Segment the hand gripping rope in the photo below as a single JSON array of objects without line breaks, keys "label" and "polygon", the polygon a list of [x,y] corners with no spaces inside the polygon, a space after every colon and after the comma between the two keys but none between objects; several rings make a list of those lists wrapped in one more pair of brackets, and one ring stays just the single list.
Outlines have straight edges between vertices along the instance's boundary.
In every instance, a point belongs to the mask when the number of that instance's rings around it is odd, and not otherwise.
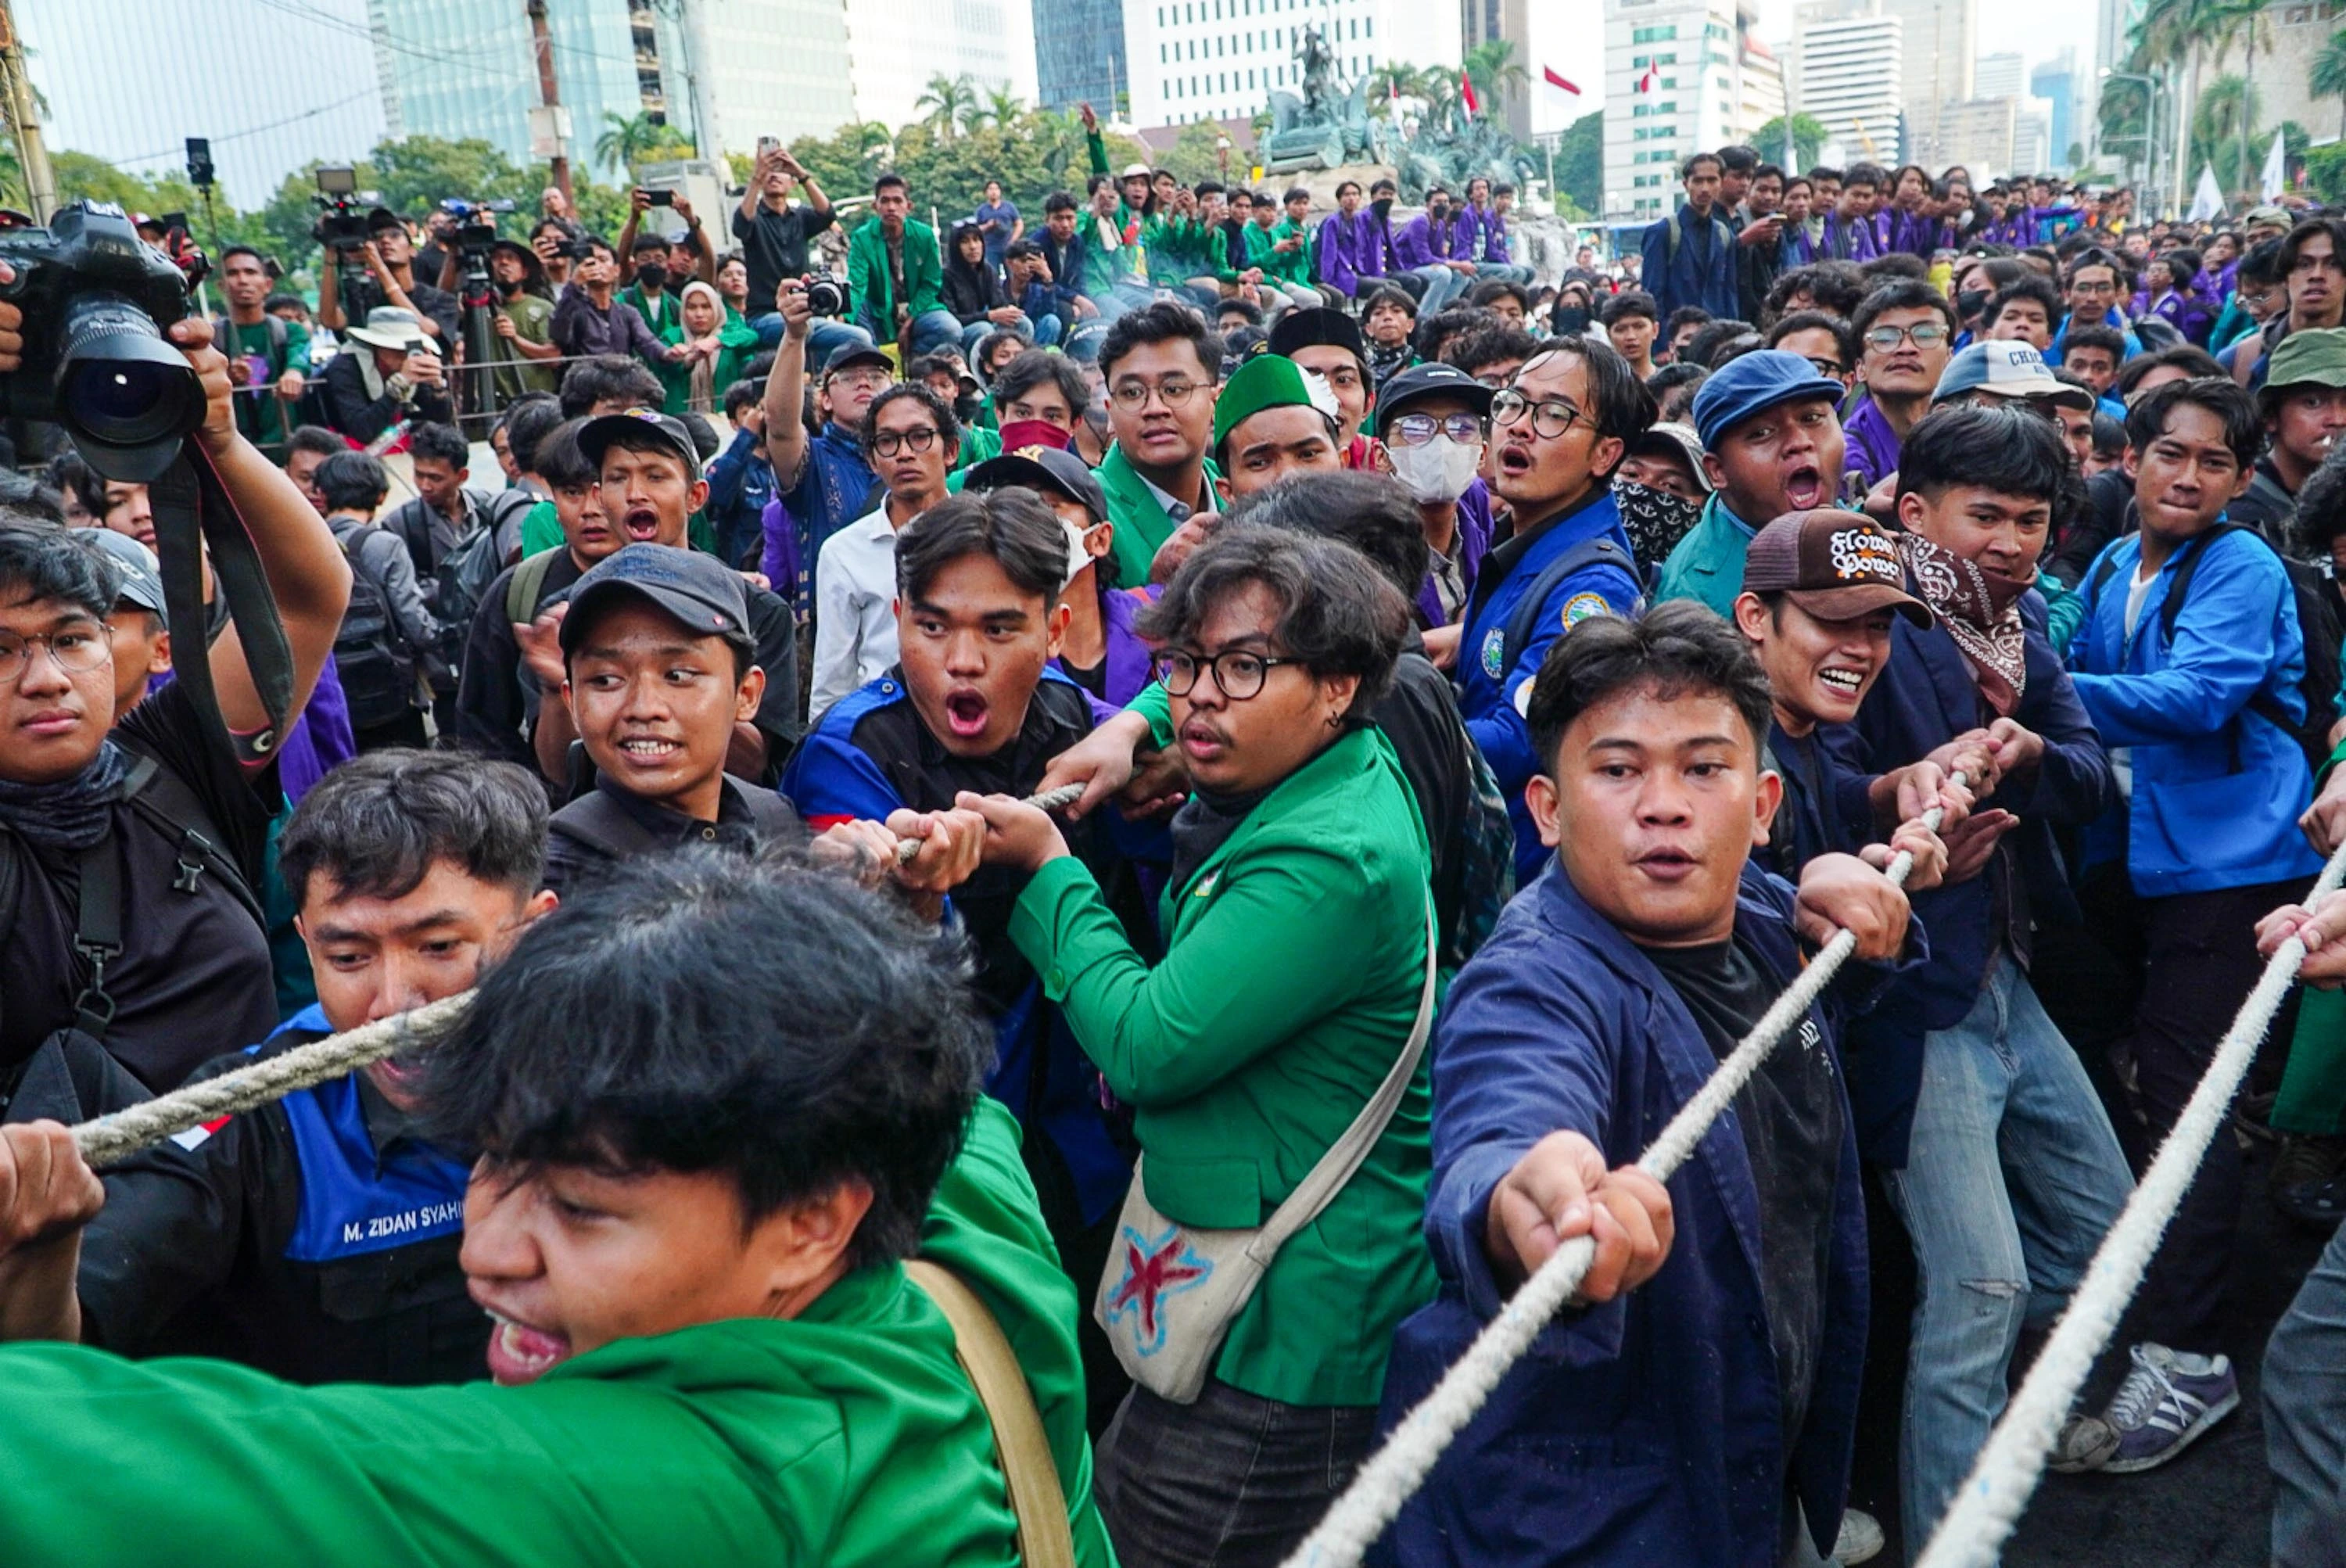
[{"label": "hand gripping rope", "polygon": [[[2279,947],[2242,1006],[2175,1126],[2097,1251],[2072,1300],[1978,1457],[1917,1563],[1917,1568],[1986,1568],[1996,1562],[2034,1490],[2079,1388],[2118,1324],[2212,1139],[2222,1133],[2227,1108],[2307,954],[2302,942],[2293,935]],[[2334,851],[2305,902],[2310,906],[2346,880],[2346,843]]]},{"label": "hand gripping rope", "polygon": [[[1285,1568],[1352,1568],[1419,1487],[1453,1439],[1477,1413],[1507,1371],[1530,1348],[1546,1321],[1575,1294],[1594,1258],[1595,1240],[1586,1235],[1565,1242],[1528,1279],[1362,1468],[1314,1531],[1288,1559]],[[1639,1157],[1638,1167],[1663,1184],[1689,1157],[1710,1126],[1855,950],[1853,932],[1838,931]],[[1912,870],[1912,856],[1900,850],[1884,872],[1893,885],[1902,885]],[[1943,814],[1934,806],[1920,820],[1935,832]]]},{"label": "hand gripping rope", "polygon": [[[270,1104],[291,1093],[335,1078],[391,1055],[428,1047],[445,1034],[462,1016],[472,997],[469,991],[414,1010],[292,1049],[71,1128],[83,1158],[95,1169],[114,1166],[139,1150],[192,1128]],[[1025,802],[1046,811],[1060,809],[1081,796],[1083,785],[1069,785],[1029,797]],[[897,860],[909,862],[923,840],[901,840]]]}]

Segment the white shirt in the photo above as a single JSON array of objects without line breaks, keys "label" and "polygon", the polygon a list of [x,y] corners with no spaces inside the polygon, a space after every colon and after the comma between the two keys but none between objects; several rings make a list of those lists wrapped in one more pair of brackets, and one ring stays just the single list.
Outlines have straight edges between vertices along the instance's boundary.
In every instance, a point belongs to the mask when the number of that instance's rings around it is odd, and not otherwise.
[{"label": "white shirt", "polygon": [[839,530],[821,546],[816,567],[816,630],[810,703],[811,726],[831,704],[881,675],[898,661],[899,641],[893,606],[896,590],[894,554],[896,534],[883,503],[879,508]]}]

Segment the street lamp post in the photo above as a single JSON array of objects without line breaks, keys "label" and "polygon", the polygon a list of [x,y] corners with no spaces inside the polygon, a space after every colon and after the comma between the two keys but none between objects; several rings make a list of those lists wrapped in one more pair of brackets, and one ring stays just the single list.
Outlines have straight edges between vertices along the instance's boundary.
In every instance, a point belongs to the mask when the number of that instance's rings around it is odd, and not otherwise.
[{"label": "street lamp post", "polygon": [[2105,68],[2098,74],[2104,82],[2124,80],[2142,83],[2146,95],[2146,129],[2140,137],[2110,138],[2116,140],[2139,140],[2143,145],[2143,167],[2145,171],[2146,200],[2154,217],[2163,209],[2157,197],[2160,192],[2159,171],[2162,162],[2158,153],[2157,134],[2157,107],[2160,84],[2156,76],[2147,74],[2122,72]]}]

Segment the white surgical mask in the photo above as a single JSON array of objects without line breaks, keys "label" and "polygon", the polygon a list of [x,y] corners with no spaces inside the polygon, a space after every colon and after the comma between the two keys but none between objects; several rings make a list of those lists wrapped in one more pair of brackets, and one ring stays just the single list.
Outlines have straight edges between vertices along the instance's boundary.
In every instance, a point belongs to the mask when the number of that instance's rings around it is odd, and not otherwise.
[{"label": "white surgical mask", "polygon": [[1438,433],[1423,444],[1413,446],[1392,445],[1387,448],[1396,473],[1418,504],[1433,504],[1454,502],[1475,478],[1482,455],[1482,446],[1463,444],[1445,434]]}]

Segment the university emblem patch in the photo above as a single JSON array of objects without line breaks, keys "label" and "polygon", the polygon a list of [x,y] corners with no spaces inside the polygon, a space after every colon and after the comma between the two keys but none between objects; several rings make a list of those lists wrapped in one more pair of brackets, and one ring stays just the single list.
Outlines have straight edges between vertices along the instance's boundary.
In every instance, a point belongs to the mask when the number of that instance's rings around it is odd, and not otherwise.
[{"label": "university emblem patch", "polygon": [[1168,1298],[1201,1285],[1212,1274],[1213,1262],[1189,1249],[1178,1226],[1168,1226],[1155,1237],[1146,1237],[1129,1226],[1121,1227],[1120,1243],[1125,1261],[1124,1274],[1107,1301],[1108,1327],[1115,1328],[1128,1315],[1134,1318],[1134,1341],[1138,1353],[1147,1357],[1164,1349],[1167,1329],[1161,1306]]},{"label": "university emblem patch", "polygon": [[1505,674],[1504,652],[1504,627],[1494,627],[1486,636],[1481,646],[1480,658],[1485,675],[1495,681]]},{"label": "university emblem patch", "polygon": [[1612,614],[1611,607],[1599,595],[1593,593],[1582,593],[1571,596],[1564,606],[1561,617],[1564,629],[1568,631],[1581,622],[1593,616]]}]

